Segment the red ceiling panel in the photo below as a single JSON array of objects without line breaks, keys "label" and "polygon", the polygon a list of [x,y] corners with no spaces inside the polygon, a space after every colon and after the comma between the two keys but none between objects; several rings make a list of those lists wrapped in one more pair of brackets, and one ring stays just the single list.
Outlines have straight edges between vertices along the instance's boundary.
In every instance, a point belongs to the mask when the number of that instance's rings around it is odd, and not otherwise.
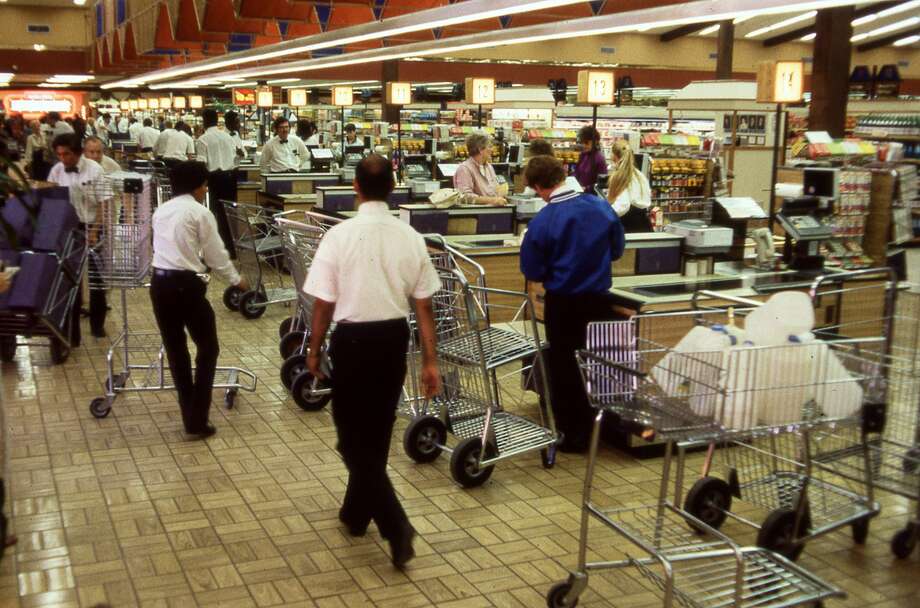
[{"label": "red ceiling panel", "polygon": [[425,10],[449,4],[448,0],[389,0],[385,6],[382,15],[383,19],[411,13],[421,10]]},{"label": "red ceiling panel", "polygon": [[172,23],[167,5],[164,3],[159,5],[159,9],[154,44],[155,48],[161,49],[192,50],[200,50],[202,45],[200,42],[194,42],[186,41],[178,42],[173,33]]},{"label": "red ceiling panel", "polygon": [[229,39],[229,34],[225,33],[209,32],[202,32],[197,11],[195,5],[194,0],[180,0],[179,7],[179,16],[177,23],[175,34],[176,40],[198,42],[204,42],[227,43]]},{"label": "red ceiling panel", "polygon": [[375,21],[373,11],[370,5],[343,4],[332,3],[332,10],[327,29],[331,30]]},{"label": "red ceiling panel", "polygon": [[318,23],[290,22],[284,39],[292,39],[316,34],[321,33],[321,28]]},{"label": "red ceiling panel", "polygon": [[[262,35],[272,35],[267,26],[268,22],[261,19],[238,19],[233,4],[233,0],[208,0],[206,7],[202,30],[206,32],[237,33],[244,33]],[[272,22],[276,29],[277,24]]]},{"label": "red ceiling panel", "polygon": [[241,0],[239,7],[239,16],[245,18],[273,19],[303,21],[316,21],[312,3],[302,2],[291,2],[287,0]]},{"label": "red ceiling panel", "polygon": [[685,0],[607,0],[600,14],[609,14],[635,10],[639,10],[675,4],[681,4]]}]

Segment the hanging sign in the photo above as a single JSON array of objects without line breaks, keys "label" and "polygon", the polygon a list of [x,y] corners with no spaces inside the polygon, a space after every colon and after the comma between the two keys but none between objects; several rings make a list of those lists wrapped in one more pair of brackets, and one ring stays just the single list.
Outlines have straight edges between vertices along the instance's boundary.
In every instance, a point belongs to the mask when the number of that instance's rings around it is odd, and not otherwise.
[{"label": "hanging sign", "polygon": [[804,64],[800,61],[769,61],[759,63],[757,85],[757,101],[768,103],[797,103],[802,101],[804,86]]},{"label": "hanging sign", "polygon": [[412,101],[411,84],[408,82],[388,82],[386,88],[385,103],[391,105],[409,105]]},{"label": "hanging sign", "polygon": [[233,88],[233,104],[237,106],[256,106],[256,93],[255,89],[247,88]]},{"label": "hanging sign", "polygon": [[306,89],[288,89],[289,105],[293,107],[302,107],[307,105],[307,93]]},{"label": "hanging sign", "polygon": [[465,79],[465,101],[470,104],[479,105],[487,105],[495,103],[495,80],[491,78],[469,77]]},{"label": "hanging sign", "polygon": [[332,88],[332,105],[341,106],[349,106],[353,105],[354,99],[353,88],[349,86],[336,86]]},{"label": "hanging sign", "polygon": [[614,72],[607,71],[582,70],[578,72],[578,78],[577,101],[581,103],[600,105],[609,105],[613,103],[615,90],[614,83]]},{"label": "hanging sign", "polygon": [[192,109],[199,109],[203,108],[203,97],[198,95],[193,95],[189,97],[189,104]]}]

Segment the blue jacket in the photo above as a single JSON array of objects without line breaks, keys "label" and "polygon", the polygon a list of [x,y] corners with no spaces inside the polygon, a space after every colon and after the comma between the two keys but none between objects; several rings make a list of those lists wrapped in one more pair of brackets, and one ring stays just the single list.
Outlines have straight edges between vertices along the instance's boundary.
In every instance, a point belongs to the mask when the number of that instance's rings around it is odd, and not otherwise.
[{"label": "blue jacket", "polygon": [[543,283],[547,291],[567,295],[607,292],[611,286],[611,263],[622,256],[625,244],[624,230],[619,219],[608,202],[596,195],[573,192],[567,189],[555,192],[547,205],[530,222],[521,247],[520,269],[528,280]]}]

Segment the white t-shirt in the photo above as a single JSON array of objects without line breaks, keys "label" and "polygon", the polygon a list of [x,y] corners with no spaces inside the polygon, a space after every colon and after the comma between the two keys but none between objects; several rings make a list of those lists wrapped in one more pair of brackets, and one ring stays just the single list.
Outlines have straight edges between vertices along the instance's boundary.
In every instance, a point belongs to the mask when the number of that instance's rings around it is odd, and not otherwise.
[{"label": "white t-shirt", "polygon": [[334,322],[368,322],[407,318],[409,313],[409,299],[429,298],[440,289],[440,280],[431,262],[423,237],[408,224],[391,215],[385,202],[368,201],[360,204],[356,216],[335,226],[327,232],[321,241],[303,289],[307,294],[335,304]]},{"label": "white t-shirt", "polygon": [[141,150],[148,149],[146,148],[153,149],[161,133],[156,128],[145,126],[138,131],[138,145]]},{"label": "white t-shirt", "polygon": [[189,155],[195,155],[195,147],[194,140],[186,132],[174,130],[167,135],[163,148],[162,156],[165,158],[176,159],[182,161],[188,160]]},{"label": "white t-shirt", "polygon": [[177,132],[174,128],[165,128],[163,131],[159,131],[157,138],[153,146],[154,155],[159,157],[164,155],[166,148],[166,143],[170,135]]},{"label": "white t-shirt", "polygon": [[640,171],[633,171],[633,177],[628,187],[618,195],[616,199],[612,204],[614,209],[618,216],[623,217],[628,211],[632,205],[640,209],[648,209],[651,204],[651,198],[650,185],[648,180]]},{"label": "white t-shirt", "polygon": [[236,154],[237,146],[231,135],[215,126],[207,128],[204,134],[199,137],[196,143],[197,159],[207,163],[209,171],[228,171],[233,169],[236,163]]}]

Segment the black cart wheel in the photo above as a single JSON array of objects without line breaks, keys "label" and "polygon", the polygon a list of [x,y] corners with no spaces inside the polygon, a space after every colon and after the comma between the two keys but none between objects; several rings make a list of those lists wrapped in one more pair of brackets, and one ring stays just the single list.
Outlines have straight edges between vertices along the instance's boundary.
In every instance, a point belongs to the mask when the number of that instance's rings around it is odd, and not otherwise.
[{"label": "black cart wheel", "polygon": [[235,311],[239,311],[240,299],[245,292],[237,286],[233,285],[226,288],[223,294],[223,303],[228,310]]},{"label": "black cart wheel", "polygon": [[[480,453],[482,448],[481,437],[472,437],[461,441],[454,450],[451,457],[450,466],[452,476],[457,483],[466,488],[471,488],[481,486],[490,478],[495,465],[480,467]],[[493,446],[487,444],[485,452],[486,458],[495,456],[495,450]]]},{"label": "black cart wheel", "polygon": [[916,547],[917,538],[911,525],[899,531],[892,537],[891,544],[891,550],[895,557],[899,559],[905,559],[909,557]]},{"label": "black cart wheel", "polygon": [[0,336],[0,361],[5,362],[10,362],[14,359],[17,348],[17,341],[16,336]]},{"label": "black cart wheel", "polygon": [[724,522],[731,508],[732,500],[731,490],[728,483],[721,479],[713,477],[705,477],[698,480],[692,487],[688,493],[684,503],[684,510],[712,528],[719,529]]},{"label": "black cart wheel", "polygon": [[802,518],[801,531],[797,531],[795,526],[796,516],[795,510],[786,508],[779,508],[770,513],[759,531],[756,544],[761,547],[772,551],[794,561],[799,557],[804,548],[804,543],[797,540],[809,527],[807,515]]},{"label": "black cart wheel", "polygon": [[57,365],[66,362],[70,355],[71,349],[67,344],[58,338],[52,337],[50,340],[50,352],[52,363]]},{"label": "black cart wheel", "polygon": [[111,406],[105,397],[97,397],[92,400],[90,406],[90,411],[93,416],[100,419],[108,416],[111,410]]},{"label": "black cart wheel", "polygon": [[279,338],[282,338],[290,332],[294,324],[294,317],[289,317],[281,321],[279,325]]},{"label": "black cart wheel", "polygon": [[540,452],[542,465],[544,469],[552,469],[555,465],[557,453],[557,447],[555,444],[541,450]]},{"label": "black cart wheel", "polygon": [[224,404],[227,409],[232,409],[235,405],[235,399],[238,393],[238,389],[232,388],[226,390],[224,398]]},{"label": "black cart wheel", "polygon": [[447,431],[445,424],[438,418],[433,416],[422,416],[413,419],[407,427],[404,433],[403,442],[404,451],[411,459],[417,463],[423,464],[432,462],[438,458],[446,441]]},{"label": "black cart wheel", "polygon": [[570,583],[566,582],[560,582],[552,586],[547,594],[547,604],[548,608],[572,608],[578,605],[578,598],[572,598],[569,603],[564,602],[566,595],[570,592],[572,587]]},{"label": "black cart wheel", "polygon": [[295,378],[303,372],[307,370],[306,356],[303,354],[295,354],[285,360],[281,367],[280,375],[282,383],[289,392],[292,388]]},{"label": "black cart wheel", "polygon": [[281,340],[279,344],[279,351],[282,359],[285,360],[295,354],[304,352],[304,342],[306,338],[306,332],[294,331],[286,334]]},{"label": "black cart wheel", "polygon": [[[294,380],[291,388],[291,392],[295,402],[302,409],[306,411],[318,411],[324,408],[331,399],[331,393],[319,394],[315,394],[314,387],[314,377],[310,372],[305,370],[300,373]],[[325,389],[329,387],[321,381],[315,383],[315,389]]]},{"label": "black cart wheel", "polygon": [[870,522],[869,518],[863,518],[852,523],[851,526],[852,535],[854,543],[861,545],[865,544],[869,534]]},{"label": "black cart wheel", "polygon": [[265,312],[267,308],[265,304],[267,301],[267,297],[259,291],[249,291],[242,295],[239,302],[239,310],[246,319],[256,319],[261,317]]}]

